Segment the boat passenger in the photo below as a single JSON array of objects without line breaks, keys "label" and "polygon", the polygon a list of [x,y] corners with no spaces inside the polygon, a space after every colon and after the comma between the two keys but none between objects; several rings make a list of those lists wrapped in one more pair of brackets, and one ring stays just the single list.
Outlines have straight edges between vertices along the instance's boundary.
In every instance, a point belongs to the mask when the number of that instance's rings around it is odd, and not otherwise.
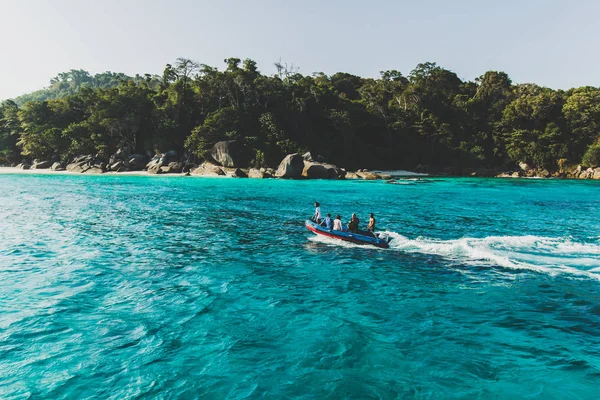
[{"label": "boat passenger", "polygon": [[324,220],[322,224],[325,228],[331,230],[333,226],[333,221],[331,218],[331,214],[327,214],[327,215]]},{"label": "boat passenger", "polygon": [[341,219],[341,216],[339,215],[338,214],[333,222],[333,230],[336,231],[343,231]]},{"label": "boat passenger", "polygon": [[370,213],[370,217],[368,226],[367,227],[367,231],[374,233],[375,229],[375,225],[376,221],[375,222],[374,214],[372,213]]},{"label": "boat passenger", "polygon": [[358,231],[359,220],[356,214],[352,214],[351,220],[349,221],[348,226],[348,230],[354,233],[357,233]]},{"label": "boat passenger", "polygon": [[314,203],[315,207],[315,213],[312,219],[317,223],[320,224],[321,220],[321,215],[320,204],[317,202]]}]

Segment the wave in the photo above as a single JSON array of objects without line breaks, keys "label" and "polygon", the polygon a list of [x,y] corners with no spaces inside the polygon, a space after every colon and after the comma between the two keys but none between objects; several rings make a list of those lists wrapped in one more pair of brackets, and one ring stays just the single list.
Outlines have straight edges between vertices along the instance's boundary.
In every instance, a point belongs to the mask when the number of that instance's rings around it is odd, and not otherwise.
[{"label": "wave", "polygon": [[[481,238],[463,238],[451,240],[434,239],[421,237],[411,239],[395,232],[386,231],[382,234],[387,235],[393,239],[390,243],[390,250],[408,253],[423,254],[437,256],[463,265],[499,267],[514,270],[526,270],[553,275],[564,274],[570,274],[600,280],[600,243],[584,243],[575,241],[571,238],[555,238],[535,236],[493,236]],[[364,247],[359,245],[314,235],[311,240],[346,247]]]}]

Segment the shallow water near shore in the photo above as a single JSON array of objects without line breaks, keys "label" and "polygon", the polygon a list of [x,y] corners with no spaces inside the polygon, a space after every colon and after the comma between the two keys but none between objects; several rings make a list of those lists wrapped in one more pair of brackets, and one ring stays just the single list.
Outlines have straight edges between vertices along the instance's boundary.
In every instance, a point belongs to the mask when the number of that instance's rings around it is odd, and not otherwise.
[{"label": "shallow water near shore", "polygon": [[[493,398],[596,399],[600,382],[600,186],[599,182],[480,179],[412,179],[393,184],[367,181],[304,181],[116,176],[41,175],[0,175],[0,399],[126,398]],[[304,219],[313,213],[312,203],[320,200],[323,212],[340,213],[345,221],[355,211],[364,223],[369,212],[376,213],[379,229],[394,237],[390,250],[370,248],[318,238],[303,227]]]}]

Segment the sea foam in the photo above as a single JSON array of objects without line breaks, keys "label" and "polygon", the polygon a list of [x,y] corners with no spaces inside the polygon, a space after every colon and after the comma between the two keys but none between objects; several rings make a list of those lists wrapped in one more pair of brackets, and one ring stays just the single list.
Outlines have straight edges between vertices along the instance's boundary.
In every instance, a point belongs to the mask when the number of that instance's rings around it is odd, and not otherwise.
[{"label": "sea foam", "polygon": [[[464,265],[497,267],[516,270],[528,270],[552,275],[563,274],[568,274],[586,277],[600,280],[600,244],[575,242],[570,238],[555,238],[535,236],[492,236],[480,238],[463,238],[448,240],[420,237],[412,239],[395,232],[387,231],[382,233],[393,239],[390,243],[390,251],[400,251],[410,254],[424,254],[436,256]],[[312,236],[310,240],[350,248],[359,248],[364,246],[329,238],[318,236]]]}]

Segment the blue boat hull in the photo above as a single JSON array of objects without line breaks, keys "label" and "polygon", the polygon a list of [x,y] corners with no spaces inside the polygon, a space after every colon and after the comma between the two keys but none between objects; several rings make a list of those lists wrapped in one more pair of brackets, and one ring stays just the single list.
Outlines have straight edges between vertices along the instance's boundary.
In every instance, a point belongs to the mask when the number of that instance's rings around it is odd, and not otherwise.
[{"label": "blue boat hull", "polygon": [[310,220],[306,220],[305,224],[308,229],[316,234],[361,245],[369,245],[381,248],[389,248],[389,240],[347,231],[337,231],[328,229]]}]

